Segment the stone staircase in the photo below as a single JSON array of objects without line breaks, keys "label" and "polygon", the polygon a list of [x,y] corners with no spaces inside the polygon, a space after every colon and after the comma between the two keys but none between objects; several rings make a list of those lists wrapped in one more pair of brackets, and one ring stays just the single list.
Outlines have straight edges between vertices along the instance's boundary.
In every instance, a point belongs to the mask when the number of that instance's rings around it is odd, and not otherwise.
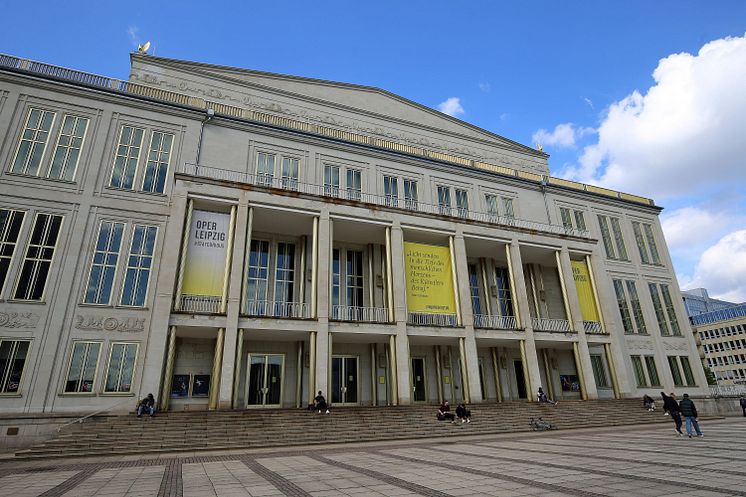
[{"label": "stone staircase", "polygon": [[436,420],[437,406],[361,407],[334,408],[330,415],[311,413],[305,410],[287,409],[199,412],[174,412],[160,413],[153,418],[130,415],[95,417],[85,423],[67,426],[51,440],[16,453],[17,458],[35,458],[89,456],[139,453],[152,455],[161,452],[220,450],[373,441],[529,431],[529,417],[540,417],[562,429],[608,426],[640,423],[671,422],[660,410],[651,413],[642,408],[639,400],[562,401],[556,407],[523,402],[471,405],[473,423],[455,426],[448,422]]}]

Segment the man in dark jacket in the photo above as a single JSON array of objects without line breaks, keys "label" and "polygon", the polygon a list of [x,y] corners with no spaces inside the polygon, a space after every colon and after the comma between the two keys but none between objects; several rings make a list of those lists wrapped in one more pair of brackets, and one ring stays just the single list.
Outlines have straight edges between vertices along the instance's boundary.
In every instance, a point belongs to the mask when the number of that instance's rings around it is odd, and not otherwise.
[{"label": "man in dark jacket", "polygon": [[663,392],[661,392],[661,396],[663,400],[663,408],[665,413],[671,416],[675,423],[675,429],[679,437],[683,435],[681,430],[682,422],[679,405],[675,398],[674,394],[672,392],[669,397]]},{"label": "man in dark jacket", "polygon": [[698,416],[696,408],[692,400],[690,399],[688,394],[684,394],[683,398],[679,405],[682,414],[686,420],[686,429],[688,437],[692,439],[692,425],[693,425],[699,437],[704,437],[699,427],[697,418]]},{"label": "man in dark jacket", "polygon": [[741,399],[740,397],[740,405],[742,409],[743,413],[743,416],[746,417],[746,397],[742,397]]},{"label": "man in dark jacket", "polygon": [[146,397],[139,402],[137,409],[137,417],[141,417],[142,413],[144,412],[148,413],[150,417],[153,417],[155,413],[155,401],[152,393],[149,393]]}]

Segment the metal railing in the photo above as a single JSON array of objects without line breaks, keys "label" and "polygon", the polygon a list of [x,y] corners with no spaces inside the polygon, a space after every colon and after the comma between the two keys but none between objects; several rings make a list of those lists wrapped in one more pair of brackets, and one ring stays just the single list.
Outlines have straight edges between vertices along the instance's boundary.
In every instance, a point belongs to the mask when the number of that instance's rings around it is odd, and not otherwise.
[{"label": "metal railing", "polygon": [[376,307],[365,307],[351,306],[333,305],[330,319],[336,321],[364,322],[373,323],[389,323],[388,314],[388,309]]},{"label": "metal railing", "polygon": [[353,189],[346,189],[331,185],[303,183],[294,179],[280,178],[267,174],[255,174],[189,163],[177,166],[177,172],[186,175],[216,180],[247,184],[262,187],[296,192],[310,195],[335,198],[343,200],[429,214],[469,220],[506,227],[520,228],[533,231],[538,231],[561,235],[569,235],[586,238],[590,236],[587,230],[570,230],[562,226],[549,224],[470,210],[448,207],[405,199],[395,198],[391,196],[368,193]]},{"label": "metal railing", "polygon": [[446,314],[424,313],[408,312],[407,317],[407,323],[411,325],[443,327],[456,327],[458,322],[456,314]]},{"label": "metal railing", "polygon": [[182,295],[178,306],[177,311],[181,312],[197,314],[216,314],[220,312],[221,297],[212,296],[190,295]]},{"label": "metal railing", "polygon": [[108,412],[115,408],[128,403],[137,404],[137,399],[133,397],[127,397],[126,399],[108,407],[97,410],[68,422],[61,425],[57,427],[57,432],[59,432],[64,428],[73,424],[78,423],[83,423],[85,420],[102,413]]},{"label": "metal railing", "polygon": [[746,396],[746,385],[709,385],[710,395],[713,397],[739,397]]},{"label": "metal railing", "polygon": [[0,54],[0,67],[22,71],[99,88],[137,95],[203,110],[212,109],[216,114],[238,118],[318,135],[439,161],[491,172],[506,176],[519,178],[541,184],[545,184],[582,191],[651,206],[655,205],[651,199],[541,174],[524,171],[415,146],[335,128],[328,126],[271,114],[264,112],[207,100],[203,98],[128,81],[98,75],[20,58],[8,55]]},{"label": "metal railing", "polygon": [[276,301],[257,300],[253,301],[248,301],[244,310],[244,315],[255,317],[263,317],[284,318],[307,319],[310,315],[308,303],[298,302],[288,302]]},{"label": "metal railing", "polygon": [[583,326],[585,333],[596,334],[604,334],[605,332],[602,327],[600,322],[592,321],[583,321]]},{"label": "metal railing", "polygon": [[535,331],[562,332],[570,332],[571,330],[570,324],[568,320],[564,319],[540,318],[532,318],[532,326]]},{"label": "metal railing", "polygon": [[517,329],[517,322],[515,316],[505,316],[483,315],[474,315],[474,324],[475,328],[500,329],[505,329],[512,330]]}]

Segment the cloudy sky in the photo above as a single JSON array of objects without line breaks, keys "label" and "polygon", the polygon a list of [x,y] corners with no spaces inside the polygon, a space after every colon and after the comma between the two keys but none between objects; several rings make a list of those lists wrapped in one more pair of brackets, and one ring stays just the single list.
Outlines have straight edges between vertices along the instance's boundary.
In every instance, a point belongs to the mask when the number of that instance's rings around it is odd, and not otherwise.
[{"label": "cloudy sky", "polygon": [[552,174],[654,198],[663,208],[662,221],[682,288],[705,286],[713,296],[746,302],[746,89],[746,2],[739,0],[698,1],[684,0],[571,1],[540,0],[455,2],[442,0],[355,2],[342,1],[230,2],[107,2],[82,0],[77,2],[39,0],[34,2],[7,2],[3,7],[5,22],[0,33],[0,52],[121,78],[128,76],[128,53],[146,40],[152,42],[151,54],[381,87],[525,144],[541,143],[549,154]]}]

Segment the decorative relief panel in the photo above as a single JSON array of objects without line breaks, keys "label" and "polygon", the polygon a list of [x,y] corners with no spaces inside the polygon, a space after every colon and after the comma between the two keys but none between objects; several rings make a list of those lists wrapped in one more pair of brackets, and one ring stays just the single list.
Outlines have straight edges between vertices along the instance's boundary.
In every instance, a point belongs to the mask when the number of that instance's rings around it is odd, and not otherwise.
[{"label": "decorative relief panel", "polygon": [[142,332],[145,328],[145,318],[121,317],[106,317],[85,315],[77,315],[74,328],[81,330],[132,332]]},{"label": "decorative relief panel", "polygon": [[627,347],[630,351],[635,350],[652,350],[654,347],[653,341],[649,339],[632,340],[628,339],[627,342]]},{"label": "decorative relief panel", "polygon": [[665,341],[663,343],[665,349],[672,351],[689,351],[689,345],[687,341],[682,339],[675,342]]},{"label": "decorative relief panel", "polygon": [[19,329],[35,329],[37,326],[40,319],[39,315],[30,312],[26,313],[10,312],[0,312],[0,328]]},{"label": "decorative relief panel", "polygon": [[467,147],[453,145],[419,136],[414,136],[399,132],[393,132],[382,127],[325,114],[321,114],[303,109],[295,109],[288,106],[250,96],[235,96],[216,88],[202,88],[190,85],[188,81],[173,82],[151,74],[133,72],[130,79],[144,84],[214,100],[219,100],[234,105],[291,118],[304,122],[333,126],[346,131],[385,138],[396,142],[454,154],[470,158],[493,162],[499,165],[516,169],[529,170],[543,175],[548,172],[544,163],[501,154],[490,154]]}]

